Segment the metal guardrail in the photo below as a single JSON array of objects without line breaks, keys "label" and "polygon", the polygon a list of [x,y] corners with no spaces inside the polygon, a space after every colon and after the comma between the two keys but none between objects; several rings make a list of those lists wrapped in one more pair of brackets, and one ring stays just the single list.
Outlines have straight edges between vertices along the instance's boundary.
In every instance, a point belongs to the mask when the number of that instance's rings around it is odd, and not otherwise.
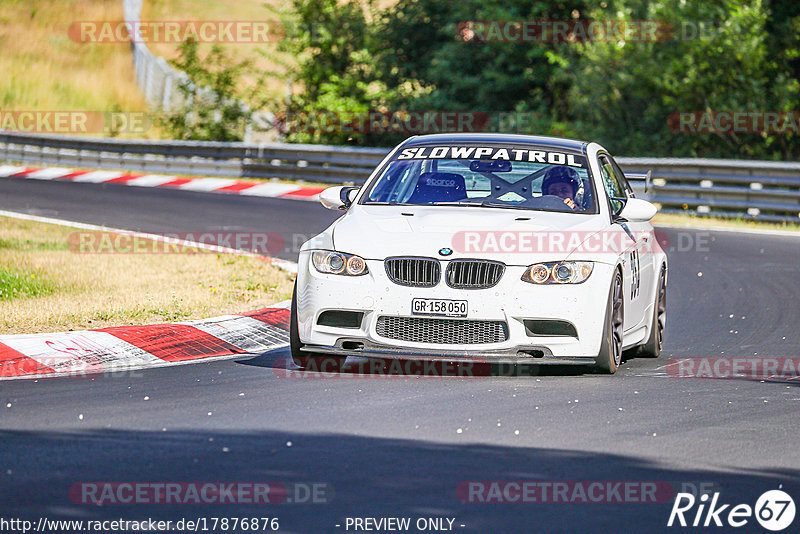
[{"label": "metal guardrail", "polygon": [[0,158],[9,161],[32,162],[71,167],[86,167],[102,169],[123,169],[137,172],[260,178],[282,178],[333,183],[361,183],[387,153],[386,149],[353,148],[318,145],[237,143],[190,141],[156,141],[14,133],[0,131]]},{"label": "metal guardrail", "polygon": [[641,172],[652,171],[653,187],[645,196],[650,200],[660,205],[663,212],[692,212],[701,215],[711,215],[725,217],[740,217],[779,222],[800,222],[800,163],[794,162],[751,161],[712,159],[663,158],[616,158],[624,172]]},{"label": "metal guardrail", "polygon": [[[279,178],[332,183],[362,183],[389,150],[378,148],[358,148],[318,145],[204,142],[196,141],[158,141],[33,134],[0,131],[0,160],[73,167],[128,170],[137,172],[236,177]],[[652,170],[653,188],[643,196],[660,205],[663,212],[688,212],[726,217],[743,217],[771,221],[800,221],[800,163],[706,159],[662,158],[616,158],[624,171],[642,173]],[[642,196],[643,183],[634,183],[634,189]]]}]

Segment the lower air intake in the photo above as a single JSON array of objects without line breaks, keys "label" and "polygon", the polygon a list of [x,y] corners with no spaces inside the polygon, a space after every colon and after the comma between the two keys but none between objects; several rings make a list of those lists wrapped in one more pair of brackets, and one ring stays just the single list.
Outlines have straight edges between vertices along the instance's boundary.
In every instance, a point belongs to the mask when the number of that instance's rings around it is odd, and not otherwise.
[{"label": "lower air intake", "polygon": [[427,318],[380,316],[377,323],[377,334],[383,337],[396,340],[421,343],[440,344],[481,344],[505,342],[508,338],[507,325],[504,321],[459,320]]}]

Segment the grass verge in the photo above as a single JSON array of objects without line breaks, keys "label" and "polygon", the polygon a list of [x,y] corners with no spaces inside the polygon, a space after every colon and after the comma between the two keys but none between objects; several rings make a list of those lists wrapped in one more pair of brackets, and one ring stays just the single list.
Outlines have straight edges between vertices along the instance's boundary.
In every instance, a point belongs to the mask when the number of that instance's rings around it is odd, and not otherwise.
[{"label": "grass verge", "polygon": [[7,74],[0,77],[0,108],[6,111],[147,111],[146,101],[135,80],[130,47],[128,43],[79,43],[69,38],[68,29],[74,21],[118,21],[124,18],[122,0],[1,0],[0,5],[0,49],[0,72]]},{"label": "grass verge", "polygon": [[[292,8],[292,0],[241,0],[234,2],[209,2],[205,0],[144,0],[141,17],[143,21],[206,21],[229,22],[233,21],[258,22],[279,22],[282,13],[288,13]],[[283,78],[289,68],[296,64],[296,60],[289,54],[278,50],[278,41],[264,42],[218,43],[231,59],[238,62],[249,60],[257,71],[276,74],[263,80],[261,88],[270,100],[276,103],[282,102],[286,93],[286,82]],[[179,56],[179,43],[156,42],[147,44],[155,54],[160,55],[169,60],[176,60]],[[202,58],[209,52],[213,43],[201,43],[200,54]],[[254,84],[256,80],[244,79],[243,84],[249,87]]]},{"label": "grass verge", "polygon": [[36,222],[0,217],[0,334],[33,333],[100,328],[110,326],[182,321],[253,310],[287,299],[291,295],[292,279],[288,274],[265,261],[251,257],[203,252],[188,254],[78,254],[68,249],[69,236],[79,230]]}]

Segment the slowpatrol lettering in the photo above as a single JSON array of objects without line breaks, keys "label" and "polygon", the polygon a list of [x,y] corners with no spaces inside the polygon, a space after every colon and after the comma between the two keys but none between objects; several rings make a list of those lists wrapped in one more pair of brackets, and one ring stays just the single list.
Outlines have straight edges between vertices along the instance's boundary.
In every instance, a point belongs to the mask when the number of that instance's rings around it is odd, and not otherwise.
[{"label": "slowpatrol lettering", "polygon": [[566,165],[580,168],[585,165],[573,154],[540,150],[514,149],[498,147],[469,147],[439,146],[433,147],[425,146],[421,147],[402,149],[396,159],[400,160],[417,159],[474,159],[531,162],[556,165]]}]

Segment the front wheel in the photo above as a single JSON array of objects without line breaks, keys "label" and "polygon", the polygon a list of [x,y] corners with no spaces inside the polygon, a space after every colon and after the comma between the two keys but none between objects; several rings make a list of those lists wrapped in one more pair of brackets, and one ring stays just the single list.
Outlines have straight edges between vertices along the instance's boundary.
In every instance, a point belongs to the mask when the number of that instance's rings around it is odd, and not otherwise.
[{"label": "front wheel", "polygon": [[295,365],[309,371],[315,371],[338,372],[347,357],[311,353],[301,350],[304,347],[300,340],[297,313],[297,289],[296,284],[293,290],[290,314],[290,350],[292,359]]},{"label": "front wheel", "polygon": [[597,370],[607,374],[614,374],[621,363],[624,325],[624,304],[622,274],[616,271],[610,290],[606,311],[603,334],[600,351],[595,361]]},{"label": "front wheel", "polygon": [[641,345],[637,355],[647,358],[655,358],[659,357],[663,346],[663,336],[666,318],[666,268],[662,267],[659,278],[659,283],[654,303],[654,308],[650,335],[646,343]]}]

